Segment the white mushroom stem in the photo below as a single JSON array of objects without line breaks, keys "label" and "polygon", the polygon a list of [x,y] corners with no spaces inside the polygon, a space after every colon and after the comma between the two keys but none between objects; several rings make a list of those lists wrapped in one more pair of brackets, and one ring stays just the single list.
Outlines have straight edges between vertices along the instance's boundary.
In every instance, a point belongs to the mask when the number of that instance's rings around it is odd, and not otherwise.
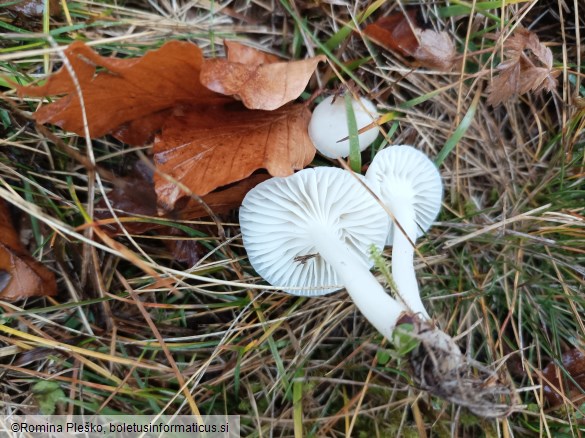
[{"label": "white mushroom stem", "polygon": [[401,206],[391,209],[395,219],[401,226],[402,230],[394,223],[394,228],[392,248],[392,276],[398,290],[398,295],[408,309],[414,313],[418,313],[423,318],[428,320],[430,318],[422,302],[414,269],[414,244],[417,234],[417,225],[415,219],[415,212],[413,208],[403,203],[395,203]]},{"label": "white mushroom stem", "polygon": [[392,334],[400,315],[406,311],[405,306],[388,295],[370,271],[347,244],[340,241],[338,236],[328,228],[316,226],[310,232],[310,236],[317,251],[320,255],[336,272],[356,306],[371,324],[383,335],[388,339],[392,339]]}]

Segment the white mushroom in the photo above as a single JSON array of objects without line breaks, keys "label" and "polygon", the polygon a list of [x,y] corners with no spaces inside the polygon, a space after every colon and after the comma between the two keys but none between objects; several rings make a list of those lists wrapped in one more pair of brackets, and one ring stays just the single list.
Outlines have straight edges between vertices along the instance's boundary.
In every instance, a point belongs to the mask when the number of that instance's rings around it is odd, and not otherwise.
[{"label": "white mushroom", "polygon": [[[313,111],[308,130],[311,139],[316,149],[322,154],[331,159],[350,156],[350,140],[338,141],[349,136],[348,124],[344,99],[333,96],[329,96],[316,106]],[[377,111],[373,103],[362,96],[359,102],[352,98],[352,103],[358,131],[372,123],[377,115]],[[361,152],[365,149],[378,137],[378,130],[374,127],[357,135]]]},{"label": "white mushroom", "polygon": [[389,226],[389,220],[384,210],[349,173],[336,168],[317,168],[302,170],[287,178],[273,178],[258,185],[247,194],[240,210],[240,223],[244,244],[251,264],[258,273],[271,284],[281,287],[287,292],[298,295],[323,295],[345,287],[355,304],[375,328],[386,337],[390,338],[399,316],[406,310],[404,306],[387,294],[369,270],[372,264],[369,255],[369,248],[373,244],[379,248],[383,247]]},{"label": "white mushroom", "polygon": [[442,182],[437,168],[425,154],[408,145],[395,145],[380,151],[375,157],[366,174],[367,182],[389,209],[402,230],[397,227],[396,223],[391,223],[387,243],[393,245],[392,254],[392,275],[400,297],[408,308],[415,313],[419,312],[428,319],[428,314],[421,300],[413,264],[415,240],[425,232],[436,218],[440,210],[442,197]]}]

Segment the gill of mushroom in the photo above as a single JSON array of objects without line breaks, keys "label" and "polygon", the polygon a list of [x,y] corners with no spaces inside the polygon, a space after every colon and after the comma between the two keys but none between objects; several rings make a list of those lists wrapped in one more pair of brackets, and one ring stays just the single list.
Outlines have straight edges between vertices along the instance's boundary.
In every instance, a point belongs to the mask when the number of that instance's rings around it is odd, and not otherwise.
[{"label": "gill of mushroom", "polygon": [[414,268],[414,242],[428,229],[439,213],[442,199],[442,182],[438,170],[431,160],[422,152],[409,145],[393,145],[379,152],[374,158],[366,173],[367,183],[391,212],[393,217],[389,230],[387,244],[392,245],[392,276],[398,290],[398,295],[408,309],[415,313],[419,313],[425,320],[430,318],[422,302]]}]

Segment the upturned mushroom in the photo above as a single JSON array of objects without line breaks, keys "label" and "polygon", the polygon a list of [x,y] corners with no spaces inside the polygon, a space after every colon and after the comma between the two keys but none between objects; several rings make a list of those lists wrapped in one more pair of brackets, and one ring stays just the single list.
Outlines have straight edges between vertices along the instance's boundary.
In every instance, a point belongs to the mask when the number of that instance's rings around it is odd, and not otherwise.
[{"label": "upturned mushroom", "polygon": [[368,192],[355,179],[351,174],[340,169],[323,167],[302,170],[287,178],[273,178],[258,185],[247,194],[240,209],[240,223],[243,240],[250,262],[254,268],[265,280],[291,294],[308,296],[323,295],[345,287],[354,303],[375,328],[389,339],[400,316],[406,310],[404,306],[386,293],[370,271],[369,249],[372,244],[379,248],[383,247],[387,234],[389,222],[386,212]]},{"label": "upturned mushroom", "polygon": [[[316,149],[323,155],[332,159],[350,156],[350,145],[349,140],[339,141],[349,136],[347,117],[344,99],[333,96],[329,96],[317,105],[313,111],[308,129],[309,135]],[[377,115],[377,111],[373,103],[362,96],[359,102],[352,98],[352,105],[358,130],[370,125]],[[372,128],[358,134],[358,140],[361,152],[365,149],[378,137],[378,129]]]},{"label": "upturned mushroom", "polygon": [[414,269],[414,242],[428,229],[439,213],[442,199],[442,182],[437,168],[425,154],[411,146],[405,145],[395,145],[380,151],[373,160],[366,174],[367,183],[392,213],[393,219],[389,230],[387,243],[392,245],[392,275],[401,299],[410,310],[428,319],[429,316],[422,302]]}]

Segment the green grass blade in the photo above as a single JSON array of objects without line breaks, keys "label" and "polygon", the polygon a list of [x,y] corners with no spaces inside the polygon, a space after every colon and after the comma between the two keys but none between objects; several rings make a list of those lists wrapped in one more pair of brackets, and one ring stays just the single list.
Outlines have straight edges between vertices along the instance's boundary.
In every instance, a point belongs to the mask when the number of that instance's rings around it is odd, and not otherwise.
[{"label": "green grass blade", "polygon": [[302,368],[297,371],[293,383],[293,411],[294,433],[294,438],[303,438],[303,412],[302,405],[303,391],[304,373],[304,369]]},{"label": "green grass blade", "polygon": [[361,157],[358,134],[358,129],[353,106],[353,99],[350,93],[345,94],[345,102],[346,114],[349,136],[348,140],[350,145],[350,154],[349,156],[350,166],[353,171],[357,173],[361,173]]},{"label": "green grass blade", "polygon": [[481,93],[478,91],[471,104],[467,112],[459,125],[447,141],[435,159],[435,164],[439,167],[461,139],[470,126],[475,114]]}]

